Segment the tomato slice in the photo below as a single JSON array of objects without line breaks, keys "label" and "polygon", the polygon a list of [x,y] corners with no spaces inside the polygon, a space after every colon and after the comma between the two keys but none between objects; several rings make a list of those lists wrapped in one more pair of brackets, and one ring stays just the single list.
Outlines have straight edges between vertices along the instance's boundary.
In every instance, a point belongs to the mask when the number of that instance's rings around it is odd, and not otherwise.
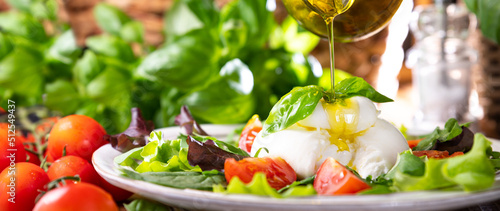
[{"label": "tomato slice", "polygon": [[452,154],[450,156],[448,151],[429,150],[424,150],[422,151],[415,151],[411,152],[416,156],[419,157],[423,156],[427,156],[429,158],[437,159],[441,159],[451,157],[459,156],[465,154],[462,152],[455,152]]},{"label": "tomato slice", "polygon": [[257,135],[262,129],[262,123],[259,118],[260,117],[256,114],[252,116],[252,117],[247,123],[243,129],[243,130],[240,136],[239,143],[239,148],[240,148],[249,153],[250,153],[254,140]]},{"label": "tomato slice", "polygon": [[295,172],[291,166],[283,159],[279,157],[265,157],[259,158],[249,157],[238,161],[232,158],[226,159],[225,162],[224,169],[226,180],[229,181],[234,177],[238,177],[242,182],[247,183],[251,182],[255,173],[260,172],[264,173],[270,186],[278,190],[296,181],[297,177]]},{"label": "tomato slice", "polygon": [[313,185],[315,189],[319,195],[332,195],[353,194],[363,190],[369,189],[370,187],[368,184],[358,177],[344,166],[334,159],[329,156],[323,163],[318,170]]}]

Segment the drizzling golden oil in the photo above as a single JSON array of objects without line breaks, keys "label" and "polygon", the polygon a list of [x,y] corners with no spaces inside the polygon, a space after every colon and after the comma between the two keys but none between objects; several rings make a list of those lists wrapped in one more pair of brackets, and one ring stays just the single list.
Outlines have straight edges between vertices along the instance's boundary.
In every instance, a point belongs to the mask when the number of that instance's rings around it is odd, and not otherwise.
[{"label": "drizzling golden oil", "polygon": [[330,93],[331,95],[329,99],[334,99],[334,87],[335,83],[334,76],[335,63],[334,58],[334,18],[338,15],[343,13],[351,7],[354,1],[355,0],[303,0],[307,7],[321,16],[327,28],[330,52],[330,60],[331,82],[331,88]]},{"label": "drizzling golden oil", "polygon": [[355,138],[362,134],[356,133],[356,131],[359,119],[359,107],[358,102],[350,98],[341,103],[328,103],[321,101],[329,122],[330,128],[328,131],[330,135],[330,142],[338,147],[339,151],[350,151],[348,143],[353,143]]}]

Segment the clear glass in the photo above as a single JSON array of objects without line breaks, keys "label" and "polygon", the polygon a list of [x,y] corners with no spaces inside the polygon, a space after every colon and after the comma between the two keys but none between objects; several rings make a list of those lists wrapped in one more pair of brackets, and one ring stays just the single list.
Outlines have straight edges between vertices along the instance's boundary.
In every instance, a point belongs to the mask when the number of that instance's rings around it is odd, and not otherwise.
[{"label": "clear glass", "polygon": [[465,8],[452,4],[443,7],[437,6],[416,7],[411,26],[412,31],[416,38],[416,45],[411,49],[406,65],[412,69],[413,77],[413,85],[418,105],[418,110],[415,115],[411,127],[412,133],[416,135],[430,133],[438,126],[442,127],[448,119],[454,118],[462,123],[475,121],[478,117],[471,111],[471,105],[473,88],[472,81],[472,70],[477,60],[477,53],[467,42],[469,29],[475,25],[475,21]]}]

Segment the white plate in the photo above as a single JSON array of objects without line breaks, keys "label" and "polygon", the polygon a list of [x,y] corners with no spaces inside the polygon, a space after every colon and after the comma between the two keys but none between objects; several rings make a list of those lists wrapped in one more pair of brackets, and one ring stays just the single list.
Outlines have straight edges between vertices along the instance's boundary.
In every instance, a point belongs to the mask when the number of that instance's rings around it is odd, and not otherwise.
[{"label": "white plate", "polygon": [[[400,193],[381,195],[339,196],[315,196],[311,197],[279,199],[247,195],[224,195],[211,192],[188,189],[175,189],[143,181],[131,179],[120,175],[120,172],[116,170],[113,160],[120,153],[107,144],[98,149],[94,154],[92,161],[97,172],[110,183],[114,185],[148,198],[170,205],[189,209],[210,210],[282,210],[386,210],[430,210],[453,209],[491,201],[500,198],[500,176],[497,175],[495,183],[493,187],[485,191],[472,193],[458,192],[428,191]],[[208,134],[220,138],[225,138],[227,134],[233,131],[238,126],[232,125],[202,125]],[[160,129],[163,133],[165,138],[176,138],[180,131],[179,127]],[[500,141],[492,140],[495,151],[500,151]]]}]

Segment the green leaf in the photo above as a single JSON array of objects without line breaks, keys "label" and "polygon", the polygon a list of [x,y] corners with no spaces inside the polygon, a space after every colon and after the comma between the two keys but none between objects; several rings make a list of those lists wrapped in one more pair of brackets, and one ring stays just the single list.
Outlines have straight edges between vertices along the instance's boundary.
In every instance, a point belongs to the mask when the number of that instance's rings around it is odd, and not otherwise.
[{"label": "green leaf", "polygon": [[476,14],[477,14],[478,10],[478,0],[464,0],[464,2],[470,11]]},{"label": "green leaf", "polygon": [[136,21],[132,21],[127,23],[121,28],[120,33],[120,37],[124,40],[128,42],[132,42],[143,43],[144,41],[144,28],[141,22]]},{"label": "green leaf", "polygon": [[34,1],[30,6],[29,11],[35,18],[40,19],[45,19],[55,21],[57,20],[58,9],[58,5],[57,0],[47,0],[43,1]]},{"label": "green leaf", "polygon": [[13,90],[16,93],[26,96],[40,96],[44,79],[42,73],[43,68],[41,55],[37,52],[22,48],[16,47],[14,51],[13,51],[0,62],[0,87]]},{"label": "green leaf", "polygon": [[93,51],[90,50],[86,50],[82,58],[78,60],[73,69],[73,75],[76,81],[81,84],[86,85],[91,81],[97,76],[99,75],[104,67],[98,59],[98,58]]},{"label": "green leaf", "polygon": [[215,124],[230,123],[241,123],[246,121],[253,114],[255,106],[254,99],[251,93],[254,86],[253,75],[246,65],[242,63],[239,59],[235,59],[226,63],[222,68],[220,72],[220,78],[201,90],[192,92],[181,99],[181,103],[188,106],[193,116]]},{"label": "green leaf", "polygon": [[81,55],[82,49],[78,46],[77,46],[75,38],[72,30],[68,30],[59,37],[56,40],[49,48],[47,57],[49,57],[57,60],[65,64],[71,64],[75,62],[77,58]]},{"label": "green leaf", "polygon": [[91,81],[86,87],[86,92],[89,98],[98,102],[106,105],[112,107],[128,107],[130,100],[130,79],[127,75],[115,68],[107,67],[102,73]]},{"label": "green leaf", "polygon": [[478,19],[482,33],[486,37],[498,44],[500,43],[500,3],[496,0],[464,0],[465,3],[470,11],[476,14],[476,16]]},{"label": "green leaf", "polygon": [[168,43],[193,31],[203,31],[211,37],[218,25],[219,12],[213,0],[177,0],[174,4],[166,15],[165,14],[164,27],[166,36],[169,40]]},{"label": "green leaf", "polygon": [[309,54],[318,44],[320,40],[320,37],[306,30],[302,29],[294,19],[289,15],[282,24],[282,26],[284,33],[284,46],[287,51],[292,52],[299,52],[305,55]]},{"label": "green leaf", "polygon": [[283,198],[290,197],[307,196],[316,195],[316,192],[311,184],[309,184],[306,186],[296,186],[288,188],[284,193],[280,194],[273,188],[269,184],[264,173],[258,172],[253,175],[252,181],[247,184],[243,183],[238,177],[233,177],[225,190],[221,185],[214,185],[213,191],[217,193],[232,194],[248,194],[264,196],[269,196],[275,198]]},{"label": "green leaf", "polygon": [[97,23],[101,29],[111,34],[116,36],[120,36],[120,32],[125,24],[131,20],[124,12],[117,8],[108,4],[102,3],[98,3],[94,8],[94,16],[96,19]]},{"label": "green leaf", "polygon": [[219,58],[219,49],[210,38],[196,32],[185,36],[148,55],[139,66],[137,70],[139,74],[150,80],[169,85],[182,90],[195,90],[205,86],[216,75],[219,70],[217,62]]},{"label": "green leaf", "polygon": [[49,109],[61,112],[64,115],[68,115],[74,113],[78,109],[80,105],[80,101],[78,93],[73,85],[69,82],[65,80],[59,79],[52,83],[46,85],[45,89],[46,93],[44,100],[44,105],[48,107]]},{"label": "green leaf", "polygon": [[221,13],[221,22],[225,23],[229,21],[240,21],[244,22],[247,30],[246,31],[248,39],[246,45],[249,49],[253,49],[262,47],[268,39],[270,34],[276,23],[273,18],[272,12],[267,10],[266,5],[267,1],[261,0],[238,0],[233,2],[226,5]]},{"label": "green leaf", "polygon": [[[408,155],[404,157],[400,157],[397,164],[393,168],[388,175],[392,177],[396,189],[400,191],[410,191],[440,189],[455,189],[467,191],[477,191],[487,189],[494,183],[495,177],[495,171],[494,167],[490,161],[487,153],[490,148],[490,142],[481,134],[476,134],[474,138],[474,144],[471,150],[463,155],[442,159],[429,159],[425,161],[425,166],[418,171],[415,166],[409,166],[414,161],[407,161],[407,159],[416,161],[418,158],[412,154],[406,153]],[[407,165],[402,169],[401,165]],[[422,170],[425,173],[421,174]]]},{"label": "green leaf", "polygon": [[301,120],[304,119],[312,113],[323,96],[323,90],[320,86],[310,85],[312,86],[301,87],[297,87],[284,96],[275,104],[263,126],[263,130],[262,136],[266,136],[272,133],[280,131],[287,128],[292,125]]},{"label": "green leaf", "polygon": [[[324,70],[323,68],[323,75],[320,77],[318,85],[327,90],[331,89],[331,72],[329,68],[325,68]],[[352,77],[354,77],[352,75],[346,72],[339,69],[335,69],[334,74],[334,80],[336,84],[337,84],[345,79]]]},{"label": "green leaf", "polygon": [[177,172],[151,172],[139,173],[135,171],[131,170],[127,168],[119,167],[118,169],[126,176],[133,179],[140,180],[153,183],[164,186],[182,189],[188,188],[192,189],[205,190],[212,190],[213,185],[221,184],[225,185],[225,178],[223,174],[204,174],[200,172],[183,172],[185,171]]},{"label": "green leaf", "polygon": [[414,149],[416,151],[429,150],[433,148],[439,140],[439,142],[445,142],[450,140],[454,138],[462,133],[462,126],[464,125],[459,125],[457,120],[453,118],[450,118],[445,124],[445,126],[443,130],[442,130],[438,127],[430,134],[427,136],[421,141],[418,144]]},{"label": "green leaf", "polygon": [[90,37],[86,39],[86,45],[92,50],[98,54],[112,58],[115,58],[124,62],[130,63],[135,61],[135,56],[131,47],[129,44],[115,36],[103,35],[98,36]]},{"label": "green leaf", "polygon": [[4,31],[11,34],[23,37],[29,40],[36,42],[42,43],[48,40],[43,25],[37,20],[33,17],[28,14],[10,11],[5,13],[0,13],[0,27]]},{"label": "green leaf", "polygon": [[26,12],[29,13],[31,12],[30,9],[31,4],[37,0],[7,0],[7,3],[12,7],[20,11]]},{"label": "green leaf", "polygon": [[124,204],[125,209],[128,211],[171,211],[171,208],[170,208],[163,204],[156,202],[144,199],[136,199],[131,202],[127,204]]},{"label": "green leaf", "polygon": [[352,77],[346,79],[335,85],[335,99],[345,99],[350,98],[356,96],[362,96],[367,98],[375,102],[379,103],[388,102],[392,102],[393,100],[379,93],[369,84],[363,79],[359,77]]},{"label": "green leaf", "polygon": [[12,51],[14,47],[13,46],[12,42],[8,36],[1,32],[0,33],[0,61]]}]

